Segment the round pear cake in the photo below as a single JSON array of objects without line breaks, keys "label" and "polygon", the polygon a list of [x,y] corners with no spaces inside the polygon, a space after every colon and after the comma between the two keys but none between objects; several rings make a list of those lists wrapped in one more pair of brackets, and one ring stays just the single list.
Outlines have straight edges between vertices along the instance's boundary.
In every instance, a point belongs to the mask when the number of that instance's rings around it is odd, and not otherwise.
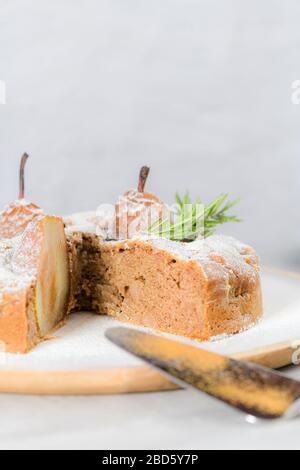
[{"label": "round pear cake", "polygon": [[63,323],[71,312],[90,311],[100,315],[108,315],[121,321],[204,341],[224,335],[236,334],[254,325],[263,314],[259,261],[258,257],[252,248],[230,237],[214,234],[211,229],[214,225],[234,219],[225,216],[225,212],[231,205],[219,207],[224,198],[208,207],[205,212],[209,221],[207,234],[186,240],[176,240],[154,234],[149,228],[149,210],[159,220],[164,220],[169,208],[156,196],[143,190],[149,171],[147,167],[142,167],[137,190],[127,191],[118,201],[109,215],[103,216],[99,211],[77,214],[64,219],[46,214],[36,205],[24,200],[24,167],[28,156],[24,155],[21,162],[19,199],[7,207],[0,215],[0,335],[1,349],[10,352],[25,353],[46,337]]}]

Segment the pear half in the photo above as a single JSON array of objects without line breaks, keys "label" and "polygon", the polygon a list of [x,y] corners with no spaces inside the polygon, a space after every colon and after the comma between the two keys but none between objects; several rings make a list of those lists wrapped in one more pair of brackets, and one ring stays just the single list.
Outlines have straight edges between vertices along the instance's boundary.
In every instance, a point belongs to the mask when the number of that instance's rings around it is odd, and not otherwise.
[{"label": "pear half", "polygon": [[14,269],[33,279],[35,283],[35,305],[37,326],[40,336],[43,337],[51,332],[64,318],[67,312],[69,297],[69,265],[66,239],[64,229],[64,225],[61,219],[53,216],[41,215],[32,221],[23,234],[13,256],[12,263]]}]

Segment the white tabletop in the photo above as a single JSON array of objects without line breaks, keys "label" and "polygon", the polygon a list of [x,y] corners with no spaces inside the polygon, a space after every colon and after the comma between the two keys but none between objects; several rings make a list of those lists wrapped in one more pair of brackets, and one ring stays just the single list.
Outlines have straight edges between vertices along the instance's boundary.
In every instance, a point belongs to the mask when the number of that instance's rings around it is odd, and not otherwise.
[{"label": "white tabletop", "polygon": [[[244,415],[200,393],[190,390],[169,392],[112,396],[74,397],[44,397],[0,395],[0,414],[1,418],[0,449],[121,449],[249,449],[288,449],[299,448],[299,440],[300,418],[295,420],[270,422],[261,421],[254,425],[247,423]],[[300,368],[288,369],[289,375],[300,378]]]}]

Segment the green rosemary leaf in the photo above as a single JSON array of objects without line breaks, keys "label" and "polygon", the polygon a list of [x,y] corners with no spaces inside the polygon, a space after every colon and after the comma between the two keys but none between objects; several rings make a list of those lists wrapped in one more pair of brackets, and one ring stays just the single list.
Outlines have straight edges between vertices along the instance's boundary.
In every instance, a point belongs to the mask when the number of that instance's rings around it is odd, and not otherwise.
[{"label": "green rosemary leaf", "polygon": [[179,206],[180,207],[184,206],[183,205],[183,202],[178,192],[176,192],[175,198],[177,203]]},{"label": "green rosemary leaf", "polygon": [[174,215],[174,221],[170,222],[169,218],[159,220],[152,224],[148,230],[150,234],[175,240],[182,241],[192,241],[198,238],[210,236],[214,234],[218,226],[230,222],[242,222],[239,218],[234,215],[228,214],[228,211],[239,203],[241,199],[236,199],[232,201],[228,201],[229,194],[223,194],[219,196],[206,207],[202,204],[201,199],[197,199],[193,204],[188,191],[182,198],[177,192],[175,196],[178,207],[177,214]]}]

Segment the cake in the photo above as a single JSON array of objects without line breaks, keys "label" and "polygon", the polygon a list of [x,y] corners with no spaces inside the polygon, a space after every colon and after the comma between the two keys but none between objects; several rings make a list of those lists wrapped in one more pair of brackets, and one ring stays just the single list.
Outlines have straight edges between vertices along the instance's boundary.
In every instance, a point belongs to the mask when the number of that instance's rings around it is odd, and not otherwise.
[{"label": "cake", "polygon": [[[118,320],[203,341],[222,335],[233,335],[254,325],[262,315],[262,299],[258,257],[253,249],[230,237],[219,235],[212,235],[189,242],[168,239],[148,233],[149,207],[154,206],[155,217],[162,220],[167,212],[167,206],[157,197],[143,190],[149,170],[145,167],[141,170],[138,189],[126,192],[115,205],[115,211],[105,216],[98,211],[73,215],[64,219],[44,214],[40,208],[24,200],[24,168],[27,157],[23,157],[20,173],[20,198],[0,214],[0,340],[4,345],[6,351],[24,353],[48,336],[65,321],[71,312],[90,311],[100,315],[108,315]],[[130,224],[124,222],[124,214],[129,218]]]}]

